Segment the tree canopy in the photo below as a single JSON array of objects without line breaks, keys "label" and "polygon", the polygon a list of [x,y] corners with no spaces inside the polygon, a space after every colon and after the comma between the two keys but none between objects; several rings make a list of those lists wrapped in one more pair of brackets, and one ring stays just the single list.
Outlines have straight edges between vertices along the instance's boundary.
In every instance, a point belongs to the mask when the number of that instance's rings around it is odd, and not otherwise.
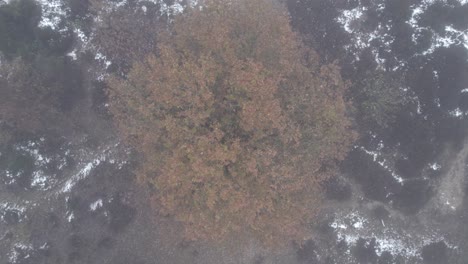
[{"label": "tree canopy", "polygon": [[267,243],[294,240],[301,241],[308,235],[306,227],[311,222],[319,207],[321,194],[321,183],[336,172],[337,163],[345,157],[355,137],[346,114],[348,103],[342,98],[346,87],[335,64],[320,65],[317,54],[304,46],[296,33],[292,31],[287,13],[278,3],[268,0],[249,1],[207,0],[178,16],[169,30],[160,34],[156,51],[134,63],[126,78],[115,76],[109,79],[110,107],[121,133],[144,157],[137,175],[140,183],[154,187],[153,199],[155,207],[162,213],[171,215],[184,224],[187,237],[191,239],[206,238],[217,239],[235,231],[248,230]]},{"label": "tree canopy", "polygon": [[82,73],[77,63],[72,61],[65,55],[72,43],[71,31],[56,32],[49,28],[43,28],[39,26],[41,15],[41,7],[35,0],[14,0],[0,5],[0,146],[17,137],[21,134],[31,134],[58,131],[62,132],[66,119],[62,112],[71,110],[73,103],[80,95],[82,83],[81,77]]},{"label": "tree canopy", "polygon": [[69,49],[73,41],[72,32],[69,30],[57,32],[47,27],[44,28],[38,27],[41,17],[41,9],[39,4],[33,0],[14,0],[6,4],[0,4],[0,52],[2,56],[9,60],[13,59],[20,56],[24,59],[30,60],[39,54],[46,56],[60,56]]}]

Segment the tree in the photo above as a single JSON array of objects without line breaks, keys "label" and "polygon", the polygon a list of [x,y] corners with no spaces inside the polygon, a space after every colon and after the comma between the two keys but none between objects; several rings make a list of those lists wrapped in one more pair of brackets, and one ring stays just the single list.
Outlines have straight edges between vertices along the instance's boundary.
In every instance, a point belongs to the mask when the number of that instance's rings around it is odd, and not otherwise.
[{"label": "tree", "polygon": [[0,5],[0,51],[4,53],[5,56],[24,54],[26,54],[30,52],[38,46],[36,35],[36,27],[40,20],[41,14],[40,8],[34,1],[28,0],[16,0],[8,4]]},{"label": "tree", "polygon": [[386,129],[395,122],[397,115],[405,104],[407,100],[405,98],[405,91],[404,78],[393,73],[377,70],[373,72],[368,72],[362,76],[362,81],[356,82],[353,95],[354,101],[358,107],[357,107],[359,119],[363,128],[372,129]]},{"label": "tree", "polygon": [[170,31],[162,34],[156,52],[135,63],[126,78],[113,77],[108,80],[112,112],[121,134],[143,155],[138,177],[140,183],[154,187],[156,191],[152,198],[160,212],[171,215],[184,224],[187,237],[191,239],[205,238],[218,239],[233,231],[248,230],[254,233],[267,244],[292,240],[302,241],[307,235],[307,226],[317,212],[321,195],[320,183],[336,172],[336,163],[344,158],[355,137],[346,114],[347,103],[342,99],[345,87],[336,65],[319,65],[317,53],[303,46],[297,35],[291,30],[287,14],[282,7],[269,0],[248,1],[206,0],[176,18]]},{"label": "tree", "polygon": [[39,4],[33,0],[13,0],[6,4],[0,4],[0,52],[6,59],[11,60],[20,55],[24,59],[33,59],[37,54],[58,56],[69,50],[73,41],[72,32],[68,30],[57,32],[49,28],[42,28],[38,27],[41,17],[41,9]]},{"label": "tree", "polygon": [[150,3],[146,3],[143,9],[143,5],[129,6],[125,6],[113,9],[105,5],[106,1],[96,0],[91,0],[92,12],[101,18],[96,24],[92,40],[98,51],[104,55],[111,61],[114,72],[126,74],[131,66],[137,59],[155,51],[156,41],[156,37],[161,27],[160,18],[155,5]]},{"label": "tree", "polygon": [[81,95],[81,72],[79,68],[65,57],[46,57],[39,55],[31,61],[26,61],[21,58],[17,58],[11,61],[2,61],[0,68],[0,129],[5,138],[13,138],[6,135],[52,132],[51,133],[63,131],[70,127],[72,122],[70,116],[66,117],[67,114],[75,104],[73,100],[77,100]]}]

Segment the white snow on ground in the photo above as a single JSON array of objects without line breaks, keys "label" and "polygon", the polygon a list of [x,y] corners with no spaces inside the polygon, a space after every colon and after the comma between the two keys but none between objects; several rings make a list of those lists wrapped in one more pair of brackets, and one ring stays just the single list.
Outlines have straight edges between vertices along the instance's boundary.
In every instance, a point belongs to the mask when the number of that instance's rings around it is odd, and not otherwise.
[{"label": "white snow on ground", "polygon": [[[56,175],[47,175],[44,171],[45,167],[52,161],[52,157],[46,156],[40,152],[40,147],[44,139],[42,138],[38,141],[29,141],[24,145],[20,145],[16,146],[16,150],[24,152],[29,154],[34,160],[35,170],[32,176],[31,187],[33,187],[42,190],[47,190],[51,188],[56,181],[54,179]],[[64,162],[63,160],[59,163],[61,164]]]},{"label": "white snow on ground", "polygon": [[35,164],[37,166],[42,166],[47,164],[51,161],[51,157],[46,157],[41,154],[39,150],[40,144],[45,140],[42,138],[38,141],[29,141],[24,145],[18,145],[14,148],[19,151],[23,151],[29,154],[34,158]]},{"label": "white snow on ground", "polygon": [[442,168],[441,165],[436,162],[435,162],[431,164],[429,164],[429,166],[432,170],[437,171],[441,169]]},{"label": "white snow on ground", "polygon": [[[442,47],[447,47],[454,44],[461,44],[468,49],[468,30],[461,31],[456,29],[449,25],[445,27],[445,35],[441,35],[436,32],[425,27],[419,27],[418,22],[420,19],[422,14],[436,1],[432,0],[426,0],[417,5],[412,6],[413,10],[412,15],[410,19],[407,23],[413,27],[416,32],[412,38],[415,43],[418,35],[423,30],[430,30],[432,34],[432,42],[431,47],[422,53],[422,55],[432,54],[437,48]],[[468,0],[459,0],[460,4],[464,4],[468,3]]]},{"label": "white snow on ground", "polygon": [[375,245],[376,253],[379,257],[385,250],[393,255],[398,255],[406,257],[411,257],[420,258],[421,249],[426,245],[443,240],[451,248],[457,248],[446,241],[446,239],[435,231],[429,230],[425,230],[419,233],[412,233],[407,231],[392,227],[391,223],[385,223],[383,220],[379,222],[373,222],[355,211],[350,212],[350,213],[338,216],[330,225],[334,230],[338,240],[343,240],[350,246],[354,246],[359,239],[362,238],[368,241],[372,239],[377,240]]},{"label": "white snow on ground", "polygon": [[28,252],[33,250],[33,246],[30,244],[16,243],[8,254],[8,257],[9,263],[13,264],[18,263],[21,252],[24,252],[26,255],[21,259],[26,259],[30,257],[30,253],[28,253]]},{"label": "white snow on ground", "polygon": [[[395,40],[393,36],[386,33],[390,31],[390,24],[381,23],[371,32],[363,32],[360,25],[366,17],[367,7],[357,7],[350,10],[342,10],[341,15],[337,18],[337,22],[342,25],[343,29],[350,34],[353,43],[344,47],[354,54],[355,60],[359,60],[359,56],[364,49],[369,48],[371,43],[376,41],[379,43],[378,47],[374,47],[371,51],[378,66],[382,68],[386,60],[379,57],[379,49],[386,51],[391,52],[391,43]],[[418,24],[422,16],[430,6],[437,2],[436,0],[424,0],[417,4],[412,5],[412,16],[405,22],[415,30],[412,36],[412,41],[416,44],[421,34],[425,31],[430,31],[431,35],[431,43],[429,47],[415,56],[426,56],[431,54],[437,49],[443,47],[448,47],[454,45],[463,46],[468,50],[468,29],[464,30],[459,30],[450,25],[445,26],[445,32],[440,34],[430,28],[424,27],[420,27]],[[468,113],[458,108],[446,113],[450,116],[460,119],[466,118]],[[422,115],[421,106],[418,97],[413,97],[414,101],[417,105],[417,113]],[[395,71],[405,66],[408,62],[399,60],[398,65],[391,70]],[[384,9],[384,4],[380,4],[376,10]],[[468,0],[460,0],[459,2],[463,4],[468,4]],[[468,92],[468,87],[461,92],[464,93]],[[436,100],[436,105],[440,106],[440,101]],[[435,72],[436,79],[438,73]],[[425,120],[428,117],[424,116]]]},{"label": "white snow on ground", "polygon": [[67,53],[67,57],[68,56],[72,58],[72,60],[77,60],[77,53],[76,55],[77,50],[76,48],[71,51],[72,52]]},{"label": "white snow on ground", "polygon": [[14,174],[13,173],[13,172],[9,170],[5,170],[4,173],[4,179],[3,177],[4,182],[8,185],[14,184],[17,178],[21,177],[20,176],[23,172],[24,171],[20,170]]},{"label": "white snow on ground", "polygon": [[405,180],[393,170],[389,164],[389,163],[382,155],[380,151],[382,149],[378,149],[374,151],[368,150],[362,146],[358,147],[356,145],[356,148],[358,148],[364,152],[372,157],[374,162],[376,162],[392,175],[392,176],[396,181],[402,185],[403,185]]},{"label": "white snow on ground", "polygon": [[83,151],[82,155],[82,159],[76,167],[75,171],[72,176],[68,178],[68,180],[64,182],[60,191],[62,193],[70,192],[75,185],[81,180],[87,178],[94,169],[104,162],[108,162],[113,164],[116,163],[119,169],[126,163],[126,161],[117,159],[114,155],[117,148],[120,144],[118,143],[117,143],[99,148],[97,151]]},{"label": "white snow on ground", "polygon": [[[360,31],[360,24],[364,18],[364,15],[367,10],[367,7],[357,7],[350,10],[343,10],[341,14],[337,19],[337,22],[341,24],[346,32],[350,33],[353,39],[352,44],[346,46],[345,48],[348,50],[354,50],[355,58],[357,61],[359,58],[359,53],[366,48],[370,47],[370,45],[373,41],[378,40],[382,43],[380,44],[389,50],[391,44],[394,39],[392,36],[386,33],[386,29],[388,29],[388,25],[379,24],[377,28],[372,32],[364,32]],[[384,59],[379,57],[377,51],[375,50],[372,52],[375,58],[376,62],[381,68],[385,62]],[[378,5],[378,9],[384,8],[383,4]]]},{"label": "white snow on ground", "polygon": [[343,219],[346,219],[346,221],[334,221],[331,225],[332,228],[337,229],[337,228],[346,230],[347,229],[352,227],[355,229],[361,229],[365,226],[364,225],[368,223],[368,220],[358,214],[356,213],[358,212],[353,211],[345,216]]},{"label": "white snow on ground", "polygon": [[37,0],[41,6],[42,10],[42,18],[39,24],[40,27],[49,27],[55,30],[58,29],[58,26],[62,19],[66,14],[65,10],[65,6],[61,0]]},{"label": "white snow on ground", "polygon": [[[43,152],[43,145],[44,139],[35,141],[28,141],[23,144],[14,145],[15,150],[19,152],[30,156],[34,163],[34,168],[32,174],[32,181],[31,185],[36,190],[43,191],[53,189],[57,191],[51,192],[45,192],[43,198],[47,199],[51,195],[56,195],[70,192],[79,181],[89,176],[96,167],[103,163],[107,163],[120,170],[125,165],[128,154],[128,150],[121,148],[119,143],[104,144],[100,147],[90,149],[82,147],[86,144],[86,137],[84,141],[80,140],[74,143],[66,144],[56,152],[47,154]],[[20,221],[24,219],[26,210],[37,205],[37,198],[34,203],[27,200],[25,200],[18,204],[17,202],[8,202],[0,203],[0,220],[3,220],[4,211],[8,210],[17,212],[20,216]],[[18,175],[6,170],[3,174],[14,183]],[[103,200],[98,200],[90,206],[90,209],[95,210],[103,206]],[[76,216],[71,212],[67,212],[66,217],[67,221],[72,221]],[[68,158],[74,160],[77,164],[71,168],[67,162]],[[47,174],[46,172],[51,171],[49,167],[52,167],[54,174]],[[19,174],[23,173],[20,170]]]},{"label": "white snow on ground", "polygon": [[95,60],[100,62],[104,64],[106,70],[112,63],[110,60],[108,60],[106,56],[99,52],[98,51],[95,55]]},{"label": "white snow on ground", "polygon": [[[45,171],[47,166],[58,157],[53,157],[43,154],[40,149],[45,138],[42,138],[37,141],[30,140],[24,144],[20,144],[15,146],[16,151],[25,153],[32,157],[34,161],[34,171],[32,175],[31,187],[41,190],[48,190],[56,183],[55,178],[56,174],[48,175]],[[7,178],[10,174],[12,181],[20,175],[13,176],[10,171],[6,171]],[[65,160],[59,160],[59,165],[64,165]]]},{"label": "white snow on ground", "polygon": [[81,29],[77,28],[76,27],[74,32],[76,33],[78,38],[84,43],[88,43],[89,41],[89,39],[84,33]]},{"label": "white snow on ground", "polygon": [[96,211],[97,209],[102,207],[103,205],[103,200],[101,199],[99,199],[94,202],[90,204],[90,211]]},{"label": "white snow on ground", "polygon": [[31,183],[31,187],[34,187],[42,190],[46,190],[50,188],[51,188],[51,179],[44,174],[43,175],[43,171],[39,170],[33,172],[33,177]]},{"label": "white snow on ground", "polygon": [[66,217],[67,220],[70,224],[72,221],[75,217],[73,212],[67,212]]},{"label": "white snow on ground", "polygon": [[453,110],[448,112],[448,114],[452,117],[461,119],[467,116],[468,116],[468,111],[463,111],[459,108],[457,108]]},{"label": "white snow on ground", "polygon": [[355,30],[351,27],[352,22],[359,20],[364,14],[365,11],[367,11],[367,8],[363,7],[356,7],[356,8],[349,10],[343,10],[341,16],[338,17],[337,21],[341,24],[342,24],[344,29],[349,33],[354,33]]},{"label": "white snow on ground", "polygon": [[[337,22],[342,25],[343,29],[351,35],[353,42],[344,48],[351,50],[355,53],[356,60],[358,60],[360,52],[366,48],[368,48],[373,41],[378,41],[380,48],[390,51],[392,42],[396,39],[392,36],[386,33],[390,30],[390,25],[380,23],[373,32],[363,32],[360,29],[360,24],[365,17],[367,7],[357,7],[350,10],[342,10],[341,15],[337,18]],[[425,30],[430,30],[432,33],[432,42],[430,47],[418,55],[425,55],[433,53],[438,47],[447,47],[455,44],[462,45],[468,49],[468,30],[461,31],[456,29],[449,25],[445,27],[445,34],[442,35],[428,28],[417,26],[421,16],[436,0],[425,0],[418,4],[412,6],[412,16],[407,22],[415,31],[412,37],[413,42],[416,43],[419,35]],[[379,57],[377,49],[372,51],[375,60],[380,67],[385,63],[385,60]],[[398,65],[393,70],[395,71],[407,63],[401,60]],[[384,8],[384,4],[380,4],[377,8],[378,11]],[[468,0],[459,0],[463,4],[468,3]]]},{"label": "white snow on ground", "polygon": [[82,179],[86,178],[90,174],[91,170],[98,166],[101,162],[102,161],[100,158],[96,158],[96,159],[87,163],[83,164],[81,164],[80,169],[75,175],[68,180],[67,180],[62,189],[62,192],[67,192],[71,191],[71,190],[76,183]]},{"label": "white snow on ground", "polygon": [[[59,174],[66,173],[61,178],[68,179],[60,185],[61,192],[69,192],[77,182],[89,176],[92,171],[103,162],[107,162],[121,169],[126,162],[126,157],[119,158],[114,155],[118,152],[119,143],[114,143],[101,147],[96,150],[80,148],[76,150],[73,146],[67,145],[60,149],[58,153],[52,153],[44,154],[41,148],[43,144],[44,138],[37,141],[30,140],[23,144],[14,145],[16,151],[23,153],[31,157],[34,162],[34,170],[32,174],[31,187],[43,191],[56,187],[58,182]],[[4,179],[9,181],[11,185],[23,172],[19,171],[14,175],[12,171],[4,170]],[[79,161],[78,162],[70,177],[70,171],[62,171],[66,165],[69,158]]]},{"label": "white snow on ground", "polygon": [[[436,2],[435,0],[426,0],[417,5],[412,5],[413,11],[412,15],[410,19],[407,23],[415,29],[416,33],[412,35],[413,42],[416,42],[417,37],[420,32],[424,30],[430,30],[432,34],[432,43],[430,47],[420,55],[425,55],[433,53],[437,48],[442,47],[448,47],[454,44],[461,45],[468,49],[468,30],[461,31],[456,29],[449,25],[445,26],[445,35],[441,35],[434,31],[428,28],[424,27],[419,27],[418,22],[420,19],[422,14],[427,10],[429,6]],[[464,4],[468,3],[468,0],[459,0],[460,4]]]},{"label": "white snow on ground", "polygon": [[[158,0],[148,0],[146,1],[151,2],[155,4],[159,4],[160,6],[160,12],[163,14],[171,15],[175,15],[183,12],[184,9],[183,4],[184,0],[175,0],[173,4],[171,5],[167,5],[164,1]],[[198,2],[196,1],[188,1],[190,5],[194,5]],[[144,1],[146,0],[140,0],[140,2]]]},{"label": "white snow on ground", "polygon": [[452,45],[463,45],[468,50],[468,30],[461,31],[453,28],[452,26],[445,26],[445,36],[439,34],[433,31],[432,42],[431,47],[422,53],[422,55],[432,54],[437,48],[444,47],[448,47]]},{"label": "white snow on ground", "polygon": [[80,28],[74,27],[73,26],[73,31],[76,37],[77,42],[73,50],[67,54],[72,60],[77,60],[80,54],[85,51],[89,49],[90,47],[89,42],[90,44],[90,39]]},{"label": "white snow on ground", "polygon": [[18,205],[13,203],[3,202],[4,203],[0,203],[0,220],[2,220],[3,222],[4,216],[2,212],[7,211],[13,211],[19,214],[20,218],[19,219],[20,222],[23,221],[24,217],[24,213],[26,212],[26,207]]},{"label": "white snow on ground", "polygon": [[[149,2],[160,5],[160,12],[169,16],[172,16],[183,12],[184,8],[184,0],[177,0],[173,1],[173,4],[169,5],[162,0],[140,0],[137,2]],[[105,12],[109,12],[113,10],[115,10],[124,6],[127,4],[127,0],[121,0],[119,1],[107,1],[104,3],[103,10]],[[197,1],[188,1],[190,5],[194,5]],[[147,9],[147,7],[143,5],[142,9],[145,13]],[[95,21],[99,21],[101,19],[98,17],[94,17]]]}]

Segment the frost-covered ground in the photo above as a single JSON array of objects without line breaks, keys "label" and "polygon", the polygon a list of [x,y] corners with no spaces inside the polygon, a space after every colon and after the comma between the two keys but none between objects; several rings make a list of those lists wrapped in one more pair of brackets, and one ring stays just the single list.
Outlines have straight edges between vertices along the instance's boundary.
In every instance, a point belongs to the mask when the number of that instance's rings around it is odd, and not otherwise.
[{"label": "frost-covered ground", "polygon": [[[39,218],[48,211],[66,219],[70,223],[75,216],[73,210],[60,209],[66,205],[74,194],[76,186],[91,175],[96,176],[96,170],[104,166],[112,167],[116,171],[120,171],[126,165],[129,152],[116,141],[102,142],[102,145],[94,146],[88,144],[85,136],[79,140],[66,142],[52,149],[48,140],[44,138],[19,142],[9,151],[1,153],[0,159],[2,164],[0,171],[1,178],[3,182],[0,186],[0,245],[5,243],[11,245],[10,249],[7,253],[0,246],[0,255],[8,257],[8,262],[2,257],[0,263],[23,263],[27,259],[43,254],[47,245],[47,240],[28,238],[28,232],[32,232]],[[89,204],[91,211],[97,211],[103,204],[102,199]],[[23,167],[18,169],[17,164]]]},{"label": "frost-covered ground", "polygon": [[[378,48],[383,49],[391,53],[392,45],[396,38],[390,33],[392,20],[388,21],[379,21],[376,27],[370,30],[364,30],[361,25],[367,19],[366,12],[370,8],[363,6],[359,6],[350,10],[343,10],[337,20],[352,37],[352,43],[346,47],[356,54],[356,59],[359,59],[359,53],[367,48],[372,48],[372,42],[379,42]],[[412,40],[416,45],[419,40],[421,33],[426,31],[431,34],[430,45],[414,56],[424,56],[432,54],[437,48],[444,47],[448,47],[452,45],[462,45],[468,50],[468,29],[461,30],[455,28],[451,25],[444,25],[444,35],[428,27],[419,26],[421,15],[425,13],[430,6],[438,2],[433,0],[426,0],[411,6],[412,14],[405,22],[413,29]],[[376,50],[375,45],[372,51],[378,64],[382,66],[385,61],[378,53],[383,51]],[[382,2],[374,9],[378,12],[383,12],[385,9],[385,3]],[[408,62],[401,59],[398,64],[391,70],[397,70]],[[466,4],[466,1],[460,0],[460,4]]]},{"label": "frost-covered ground", "polygon": [[[352,211],[345,215],[338,215],[336,219],[332,222],[331,227],[335,230],[338,239],[343,241],[350,245],[356,244],[360,238],[368,242],[375,239],[375,252],[378,257],[382,256],[382,253],[387,252],[395,256],[402,256],[409,259],[416,259],[421,260],[421,250],[423,247],[436,242],[443,241],[448,244],[449,248],[454,249],[458,247],[451,244],[444,236],[435,230],[426,227],[403,230],[399,225],[401,220],[391,218],[387,220],[379,219],[379,222],[374,219],[370,219],[361,215],[356,211]],[[351,254],[350,249],[345,253]]]},{"label": "frost-covered ground", "polygon": [[[373,162],[382,168],[381,173],[389,176],[379,176],[382,181],[377,181],[367,184],[365,188],[374,188],[381,191],[383,199],[376,201],[359,191],[360,186],[356,186],[358,194],[348,206],[339,207],[332,220],[328,223],[337,239],[348,245],[342,254],[346,262],[354,263],[358,248],[364,248],[375,262],[383,253],[387,252],[405,263],[423,263],[422,250],[440,242],[446,246],[446,251],[456,255],[466,249],[460,249],[466,242],[460,242],[462,224],[454,219],[463,219],[463,214],[466,187],[467,145],[449,155],[439,154],[438,160],[427,164],[421,176],[408,178],[401,175],[395,170],[394,161],[401,157],[397,147],[390,150],[385,148],[384,142],[379,140],[373,147],[355,146],[356,151],[363,153]],[[351,43],[345,47],[348,53],[354,54],[355,63],[360,61],[362,52],[370,52],[381,70],[394,71],[404,74],[411,67],[410,60],[431,58],[440,50],[446,48],[461,47],[468,51],[468,28],[457,27],[452,24],[440,24],[440,31],[425,25],[428,19],[426,14],[435,4],[450,5],[447,1],[421,1],[410,6],[410,14],[403,22],[409,29],[403,33],[411,32],[411,40],[416,48],[405,57],[393,50],[398,41],[394,25],[399,25],[392,19],[387,18],[385,1],[375,1],[368,5],[360,5],[348,10],[342,10],[336,20],[351,37]],[[396,199],[395,195],[406,195],[407,204],[419,199],[416,187],[410,187],[411,192],[402,191],[415,181],[426,182],[429,187],[426,192],[430,193],[419,209],[409,214],[395,210]],[[463,120],[468,114],[458,107],[445,111],[448,117]],[[421,101],[416,95],[410,99],[417,105],[417,114],[427,121],[428,117],[421,108]],[[381,208],[386,215],[377,217],[374,213],[375,208]],[[381,18],[373,20],[374,26],[368,25],[373,15]],[[434,70],[434,80],[438,82],[439,72]],[[430,36],[424,45],[420,44],[424,36]],[[396,61],[392,64],[386,61],[390,58]],[[460,89],[460,96],[467,91]],[[442,263],[453,263],[448,259]],[[467,1],[458,1],[466,5]],[[440,103],[436,102],[436,106],[440,108]],[[442,175],[435,178],[430,175]],[[407,46],[408,51],[413,47]],[[380,196],[374,192],[373,196]],[[401,201],[397,207],[401,207]]]},{"label": "frost-covered ground", "polygon": [[42,27],[49,27],[53,29],[59,29],[60,24],[64,18],[65,18],[67,9],[62,0],[38,0],[41,5],[42,9],[42,18],[39,24]]}]

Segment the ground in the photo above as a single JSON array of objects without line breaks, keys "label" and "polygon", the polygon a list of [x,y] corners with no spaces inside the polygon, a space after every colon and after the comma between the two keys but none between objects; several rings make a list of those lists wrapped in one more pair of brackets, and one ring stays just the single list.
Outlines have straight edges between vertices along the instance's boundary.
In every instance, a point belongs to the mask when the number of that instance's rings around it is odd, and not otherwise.
[{"label": "ground", "polygon": [[[133,263],[137,264],[216,263],[439,263],[467,263],[468,230],[464,223],[468,217],[468,170],[468,141],[463,140],[466,130],[461,129],[462,137],[455,139],[455,133],[467,114],[463,101],[468,85],[457,71],[467,65],[468,26],[451,20],[450,16],[435,16],[439,10],[456,10],[462,7],[447,3],[437,10],[435,1],[423,1],[404,7],[391,6],[390,1],[377,1],[373,4],[357,1],[341,5],[336,1],[327,8],[332,13],[316,23],[327,29],[322,41],[339,41],[330,36],[347,36],[348,40],[340,42],[343,51],[327,50],[327,45],[317,45],[320,52],[331,60],[345,54],[343,74],[350,78],[362,67],[378,68],[416,76],[409,89],[415,93],[408,95],[414,104],[414,115],[399,117],[393,131],[371,132],[358,142],[342,167],[342,172],[326,184],[327,195],[319,218],[312,224],[314,236],[301,247],[293,243],[288,248],[272,252],[247,235],[240,234],[221,243],[183,241],[181,227],[170,218],[161,216],[149,209],[148,193],[134,182],[134,153],[119,140],[106,114],[106,103],[99,97],[101,86],[91,85],[95,79],[86,81],[86,94],[80,99],[82,125],[89,128],[56,139],[44,134],[21,138],[10,148],[0,153],[0,264],[39,263]],[[56,22],[67,17],[66,1],[41,1],[44,19],[41,26],[61,29]],[[415,43],[427,32],[432,32],[426,46],[408,48],[412,53],[401,47],[402,35],[394,30],[400,17],[392,17],[396,14],[408,14],[399,25],[409,25],[408,39]],[[78,61],[89,47],[89,37],[78,26],[70,24],[79,40],[68,55]],[[93,78],[98,80],[105,77],[106,69],[113,63],[97,52],[94,57],[101,63],[92,66]],[[406,129],[403,125],[417,122],[424,124],[429,121],[436,138],[420,143],[427,129]],[[435,99],[425,97],[423,84],[437,86]],[[160,5],[167,12],[178,13],[183,7],[177,2],[173,5]],[[429,68],[430,82],[424,83],[425,75],[419,71],[420,67]],[[316,27],[315,21],[303,19],[305,29]],[[427,153],[416,151],[429,145],[430,158],[422,159]],[[433,28],[426,14],[431,15],[441,29]],[[413,170],[413,164],[419,157],[422,165]],[[411,161],[409,166],[399,166],[406,160]],[[368,21],[375,13],[375,24]],[[330,29],[342,30],[334,35]],[[304,14],[293,13],[293,19]],[[458,65],[453,58],[462,58]]]}]

